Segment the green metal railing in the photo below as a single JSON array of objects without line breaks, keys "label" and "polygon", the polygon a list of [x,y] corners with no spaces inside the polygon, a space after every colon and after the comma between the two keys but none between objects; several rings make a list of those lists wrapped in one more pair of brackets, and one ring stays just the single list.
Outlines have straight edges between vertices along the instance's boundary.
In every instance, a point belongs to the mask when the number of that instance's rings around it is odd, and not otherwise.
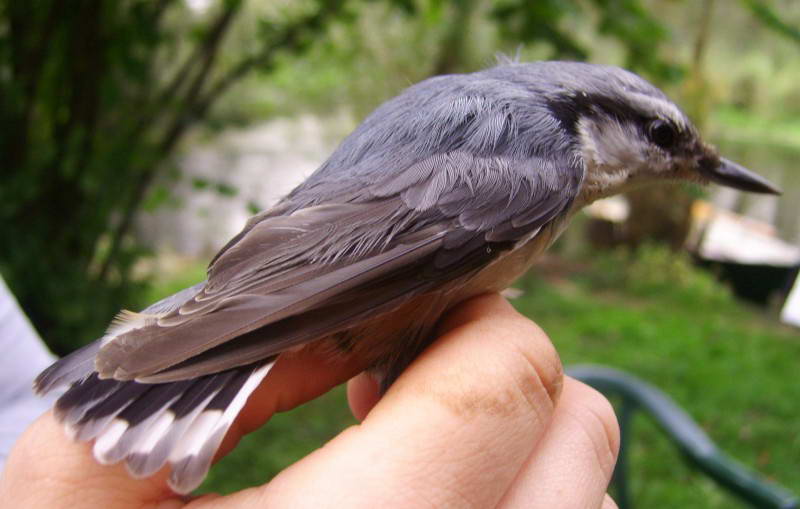
[{"label": "green metal railing", "polygon": [[679,450],[690,465],[703,472],[721,487],[757,508],[778,508],[783,509],[800,508],[798,497],[786,489],[764,480],[719,450],[704,431],[673,401],[666,394],[647,383],[631,375],[607,367],[586,365],[567,368],[569,375],[595,388],[606,395],[619,397],[621,401],[616,410],[621,430],[620,451],[612,482],[615,500],[621,509],[632,509],[629,480],[630,468],[628,454],[632,431],[632,418],[637,411],[642,411],[650,416]]}]

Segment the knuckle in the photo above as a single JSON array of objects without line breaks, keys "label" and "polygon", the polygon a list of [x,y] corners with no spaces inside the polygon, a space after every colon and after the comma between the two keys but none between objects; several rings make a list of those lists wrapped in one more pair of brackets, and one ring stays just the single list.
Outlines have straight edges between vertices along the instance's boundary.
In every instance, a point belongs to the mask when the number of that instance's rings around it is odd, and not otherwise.
[{"label": "knuckle", "polygon": [[438,398],[458,414],[465,417],[477,414],[489,414],[527,418],[533,413],[539,423],[549,421],[563,385],[563,369],[559,356],[545,333],[533,322],[517,312],[505,301],[496,295],[491,294],[473,299],[462,305],[459,314],[450,316],[454,326],[447,334],[462,334],[470,339],[471,344],[463,363],[448,366],[439,372],[436,393],[442,392]]},{"label": "knuckle", "polygon": [[563,367],[558,353],[543,330],[528,319],[516,320],[514,333],[508,335],[513,348],[514,358],[519,361],[519,368],[516,373],[519,386],[532,404],[541,405],[545,403],[541,399],[542,395],[546,395],[548,404],[552,407],[556,404],[563,385]]},{"label": "knuckle", "polygon": [[563,383],[563,368],[558,354],[546,335],[536,324],[520,315],[505,318],[493,324],[497,336],[506,343],[499,376],[505,377],[508,381],[507,385],[513,388],[517,399],[524,403],[525,411],[538,413],[541,418],[549,417],[559,397]]},{"label": "knuckle", "polygon": [[542,330],[530,321],[518,315],[504,315],[487,317],[471,324],[469,334],[478,339],[469,352],[469,361],[441,370],[437,377],[437,398],[462,417],[470,417],[479,414],[510,416],[527,416],[533,413],[541,423],[550,419],[563,382],[563,369],[558,355]]}]

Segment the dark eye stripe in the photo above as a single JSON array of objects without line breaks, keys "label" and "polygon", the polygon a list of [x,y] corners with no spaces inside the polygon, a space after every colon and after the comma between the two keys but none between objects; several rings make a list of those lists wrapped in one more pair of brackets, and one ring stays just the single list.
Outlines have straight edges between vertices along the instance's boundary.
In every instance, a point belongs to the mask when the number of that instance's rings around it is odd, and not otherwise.
[{"label": "dark eye stripe", "polygon": [[550,111],[554,117],[569,134],[577,134],[577,123],[582,116],[596,116],[604,114],[619,120],[627,120],[639,123],[644,122],[645,118],[642,113],[621,98],[616,98],[601,94],[590,93],[549,100],[547,104]]}]

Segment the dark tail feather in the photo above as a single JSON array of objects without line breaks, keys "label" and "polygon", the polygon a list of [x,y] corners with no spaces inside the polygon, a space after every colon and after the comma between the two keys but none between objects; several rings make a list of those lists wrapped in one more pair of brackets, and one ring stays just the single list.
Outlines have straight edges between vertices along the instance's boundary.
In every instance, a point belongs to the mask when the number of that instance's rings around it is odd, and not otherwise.
[{"label": "dark tail feather", "polygon": [[131,381],[102,380],[93,372],[73,380],[82,365],[84,354],[77,361],[69,360],[59,367],[57,363],[37,378],[36,386],[39,391],[44,392],[71,379],[72,385],[55,404],[55,415],[63,422],[71,436],[80,441],[95,439],[93,451],[95,458],[101,463],[110,464],[125,460],[131,475],[145,477],[154,473],[167,463],[172,464],[172,473],[168,482],[176,492],[183,494],[193,491],[204,479],[214,455],[228,429],[252,392],[266,375],[274,363],[275,357],[253,364],[193,379],[159,384],[150,384]]}]

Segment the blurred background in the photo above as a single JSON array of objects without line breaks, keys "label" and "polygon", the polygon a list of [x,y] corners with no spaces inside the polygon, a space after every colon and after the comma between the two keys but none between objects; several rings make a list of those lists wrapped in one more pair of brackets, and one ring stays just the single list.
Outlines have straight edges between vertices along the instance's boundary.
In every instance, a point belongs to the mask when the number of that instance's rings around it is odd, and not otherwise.
[{"label": "blurred background", "polygon": [[[312,172],[366,113],[407,86],[434,74],[473,71],[493,65],[499,52],[525,61],[556,58],[622,65],[642,74],[673,97],[727,156],[770,178],[784,189],[783,197],[748,196],[734,191],[681,186],[647,189],[591,207],[520,285],[514,304],[548,331],[566,363],[603,363],[627,370],[657,385],[677,400],[728,453],[771,478],[800,493],[800,386],[795,379],[800,353],[800,287],[791,294],[800,261],[800,3],[792,0],[407,0],[250,0],[0,0],[0,271],[50,348],[61,355],[99,336],[119,308],[135,309],[204,278],[205,264],[250,215],[267,206]],[[296,411],[277,416],[214,469],[202,490],[230,491],[264,481],[353,422],[341,388]],[[633,498],[643,507],[728,507],[736,502],[686,466],[649,421],[640,418],[633,450]]]}]

